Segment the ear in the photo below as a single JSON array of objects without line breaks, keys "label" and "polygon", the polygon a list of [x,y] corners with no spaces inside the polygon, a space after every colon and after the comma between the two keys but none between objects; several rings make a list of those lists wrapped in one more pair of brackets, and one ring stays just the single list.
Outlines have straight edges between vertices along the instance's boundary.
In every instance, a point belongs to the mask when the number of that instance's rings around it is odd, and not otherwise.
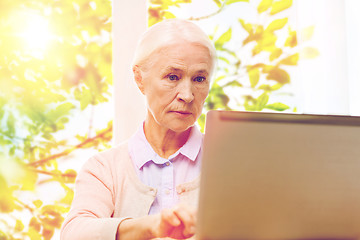
[{"label": "ear", "polygon": [[135,80],[136,83],[139,89],[144,96],[144,84],[143,80],[142,73],[139,66],[138,65],[134,65],[133,68],[133,72]]}]

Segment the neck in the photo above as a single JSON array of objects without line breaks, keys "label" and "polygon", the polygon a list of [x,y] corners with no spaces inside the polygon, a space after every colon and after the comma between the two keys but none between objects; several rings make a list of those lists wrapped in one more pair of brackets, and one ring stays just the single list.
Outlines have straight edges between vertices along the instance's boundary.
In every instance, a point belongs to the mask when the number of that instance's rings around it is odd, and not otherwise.
[{"label": "neck", "polygon": [[147,140],[150,144],[156,153],[161,157],[166,159],[177,151],[185,144],[188,139],[190,134],[191,128],[190,128],[183,132],[179,133],[171,130],[165,127],[160,126],[152,117],[147,117],[144,124],[144,130],[145,136]]}]

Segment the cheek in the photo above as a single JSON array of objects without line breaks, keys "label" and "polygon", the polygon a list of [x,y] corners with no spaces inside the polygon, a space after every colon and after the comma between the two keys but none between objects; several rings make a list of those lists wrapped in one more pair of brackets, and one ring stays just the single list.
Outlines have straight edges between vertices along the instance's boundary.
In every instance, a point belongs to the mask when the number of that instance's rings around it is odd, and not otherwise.
[{"label": "cheek", "polygon": [[201,114],[203,107],[203,106],[208,95],[208,91],[204,91],[202,92],[198,92],[197,96],[196,97],[196,105],[195,103],[196,112],[199,114]]},{"label": "cheek", "polygon": [[176,96],[176,92],[177,92],[175,87],[163,86],[160,91],[159,89],[156,94],[158,98],[164,105],[169,103],[173,101],[173,100]]},{"label": "cheek", "polygon": [[166,111],[167,110],[167,106],[171,104],[174,100],[176,97],[175,91],[173,89],[167,88],[166,87],[164,88],[158,89],[153,91],[153,93],[148,95],[147,98],[148,104],[152,109],[153,111],[160,112],[164,110]]},{"label": "cheek", "polygon": [[197,98],[199,102],[204,103],[209,93],[209,89],[207,88],[202,88],[204,89],[199,89],[198,92]]}]

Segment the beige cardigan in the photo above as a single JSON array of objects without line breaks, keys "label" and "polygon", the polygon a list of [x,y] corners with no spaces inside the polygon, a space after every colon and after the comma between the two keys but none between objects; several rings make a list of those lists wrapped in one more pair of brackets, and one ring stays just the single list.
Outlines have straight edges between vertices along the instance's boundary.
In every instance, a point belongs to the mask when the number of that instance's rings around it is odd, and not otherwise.
[{"label": "beige cardigan", "polygon": [[[61,230],[61,240],[80,240],[84,239],[89,240],[94,239],[113,240],[115,239],[118,226],[124,218],[135,218],[147,215],[158,190],[142,183],[136,174],[133,163],[128,152],[128,146],[127,142],[116,147],[98,154],[88,160],[80,171],[75,184],[75,193],[70,212],[65,220]],[[198,202],[199,182],[199,178],[191,182],[179,185],[175,188],[179,196],[179,201],[196,207]]]}]

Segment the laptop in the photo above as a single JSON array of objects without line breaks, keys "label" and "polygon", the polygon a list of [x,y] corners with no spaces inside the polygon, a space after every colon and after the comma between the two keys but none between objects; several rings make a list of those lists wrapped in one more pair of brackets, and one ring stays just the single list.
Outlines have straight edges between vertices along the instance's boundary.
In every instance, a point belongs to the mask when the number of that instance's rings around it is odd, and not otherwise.
[{"label": "laptop", "polygon": [[207,115],[204,143],[196,239],[201,240],[262,239],[352,239],[360,237],[360,117],[275,113],[224,111],[210,111]]}]

